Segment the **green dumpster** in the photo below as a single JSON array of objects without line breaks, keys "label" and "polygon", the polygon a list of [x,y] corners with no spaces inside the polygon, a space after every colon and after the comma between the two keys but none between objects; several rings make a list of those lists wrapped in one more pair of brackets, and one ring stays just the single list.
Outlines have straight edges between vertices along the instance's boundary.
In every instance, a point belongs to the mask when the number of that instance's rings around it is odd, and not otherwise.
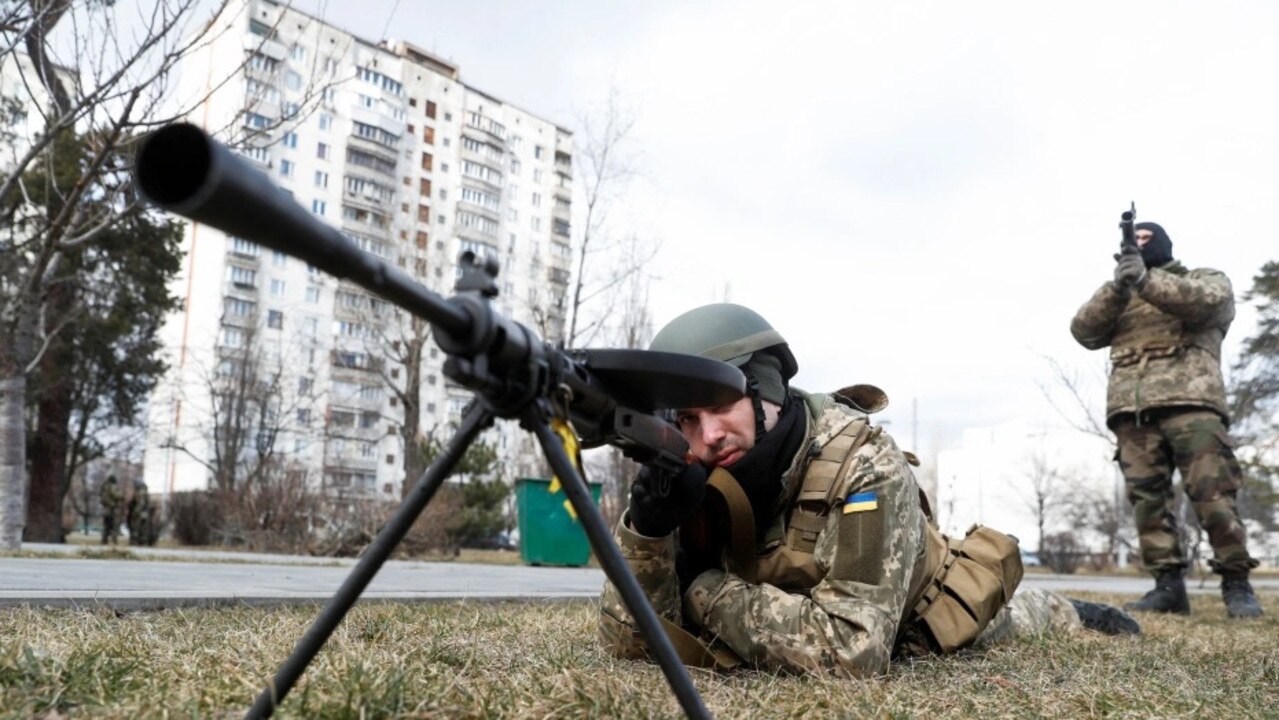
[{"label": "green dumpster", "polygon": [[[517,510],[521,558],[528,565],[583,566],[589,561],[591,549],[585,533],[579,521],[570,513],[567,495],[560,486],[551,492],[552,481],[544,478],[519,478],[516,482]],[[593,500],[598,506],[602,483],[589,483]]]}]

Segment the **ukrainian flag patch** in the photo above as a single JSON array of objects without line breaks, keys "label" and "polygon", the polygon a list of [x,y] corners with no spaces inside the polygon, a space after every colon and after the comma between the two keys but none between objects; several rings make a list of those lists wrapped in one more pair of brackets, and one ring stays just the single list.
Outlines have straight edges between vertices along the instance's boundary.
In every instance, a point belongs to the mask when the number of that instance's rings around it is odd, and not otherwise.
[{"label": "ukrainian flag patch", "polygon": [[843,514],[848,514],[860,512],[872,511],[878,509],[878,498],[877,493],[873,491],[850,494],[846,499],[843,509]]}]

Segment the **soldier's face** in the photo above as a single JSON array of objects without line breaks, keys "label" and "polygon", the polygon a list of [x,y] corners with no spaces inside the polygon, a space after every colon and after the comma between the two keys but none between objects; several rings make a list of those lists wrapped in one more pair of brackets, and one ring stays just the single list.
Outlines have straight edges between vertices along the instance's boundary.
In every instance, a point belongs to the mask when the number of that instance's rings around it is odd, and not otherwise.
[{"label": "soldier's face", "polygon": [[676,423],[690,446],[690,451],[699,461],[708,466],[730,467],[755,445],[755,415],[750,396],[745,396],[735,402],[715,407],[687,409],[679,411],[676,417]]},{"label": "soldier's face", "polygon": [[1141,230],[1135,230],[1134,237],[1139,249],[1142,248],[1153,239],[1155,233],[1151,230]]}]

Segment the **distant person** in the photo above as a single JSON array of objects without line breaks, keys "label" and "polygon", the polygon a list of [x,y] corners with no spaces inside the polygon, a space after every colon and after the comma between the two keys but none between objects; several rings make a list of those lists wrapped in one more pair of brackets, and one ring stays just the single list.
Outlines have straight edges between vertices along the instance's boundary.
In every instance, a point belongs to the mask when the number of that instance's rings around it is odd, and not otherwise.
[{"label": "distant person", "polygon": [[116,544],[119,532],[118,519],[122,504],[123,497],[115,475],[109,475],[99,488],[99,498],[102,511],[103,527],[102,544]]},{"label": "distant person", "polygon": [[133,484],[133,490],[128,502],[128,513],[127,520],[130,536],[130,545],[150,545],[152,529],[151,524],[152,514],[147,485],[142,480],[135,480]]},{"label": "distant person", "polygon": [[[1039,589],[1016,590],[1023,572],[1017,540],[988,528],[973,528],[965,538],[948,538],[940,533],[911,469],[912,460],[867,415],[887,403],[882,393],[869,386],[852,386],[835,394],[807,393],[788,385],[799,366],[786,341],[761,315],[739,305],[717,304],[696,308],[672,320],[656,336],[649,349],[708,357],[740,367],[749,382],[747,395],[723,406],[679,409],[672,419],[690,445],[691,463],[675,477],[645,466],[632,484],[630,503],[614,534],[623,553],[686,664],[727,668],[742,664],[770,672],[827,672],[851,677],[885,672],[892,657],[951,652],[971,644],[1054,629],[1092,628],[1112,634],[1140,632],[1137,622],[1116,608],[1071,600]],[[605,649],[621,657],[646,657],[646,648],[616,588],[609,582],[602,595],[599,630]]]},{"label": "distant person", "polygon": [[1117,438],[1118,458],[1137,525],[1143,566],[1155,576],[1155,588],[1126,609],[1187,615],[1190,610],[1183,577],[1188,564],[1173,508],[1172,471],[1179,470],[1188,496],[1213,548],[1212,570],[1222,576],[1221,589],[1229,617],[1250,618],[1263,615],[1249,581],[1249,571],[1259,563],[1248,554],[1245,529],[1236,510],[1236,495],[1243,478],[1226,429],[1229,419],[1220,361],[1222,341],[1235,315],[1232,287],[1225,273],[1205,268],[1189,270],[1173,257],[1171,240],[1161,225],[1147,222],[1134,226],[1138,250],[1118,254],[1113,280],[1104,283],[1075,315],[1070,330],[1079,343],[1088,349],[1111,348],[1106,422]]}]

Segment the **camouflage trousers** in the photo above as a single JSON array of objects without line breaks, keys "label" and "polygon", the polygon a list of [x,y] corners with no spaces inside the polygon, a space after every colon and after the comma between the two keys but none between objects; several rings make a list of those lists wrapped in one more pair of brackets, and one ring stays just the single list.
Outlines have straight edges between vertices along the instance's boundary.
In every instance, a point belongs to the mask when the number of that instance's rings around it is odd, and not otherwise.
[{"label": "camouflage trousers", "polygon": [[1200,525],[1208,535],[1214,554],[1209,563],[1215,573],[1246,571],[1258,564],[1246,551],[1246,532],[1236,510],[1236,494],[1242,483],[1242,470],[1234,455],[1231,441],[1220,416],[1206,409],[1168,408],[1143,413],[1139,425],[1135,416],[1119,417],[1114,424],[1118,445],[1117,460],[1124,476],[1129,500],[1133,507],[1143,564],[1152,574],[1168,569],[1185,567],[1188,563],[1181,543],[1174,509],[1173,470],[1179,471]]},{"label": "camouflage trousers", "polygon": [[1063,596],[1038,588],[1019,588],[1009,603],[999,612],[977,638],[976,645],[980,647],[1020,638],[1031,637],[1048,632],[1068,632],[1082,629],[1082,623],[1072,604]]}]

